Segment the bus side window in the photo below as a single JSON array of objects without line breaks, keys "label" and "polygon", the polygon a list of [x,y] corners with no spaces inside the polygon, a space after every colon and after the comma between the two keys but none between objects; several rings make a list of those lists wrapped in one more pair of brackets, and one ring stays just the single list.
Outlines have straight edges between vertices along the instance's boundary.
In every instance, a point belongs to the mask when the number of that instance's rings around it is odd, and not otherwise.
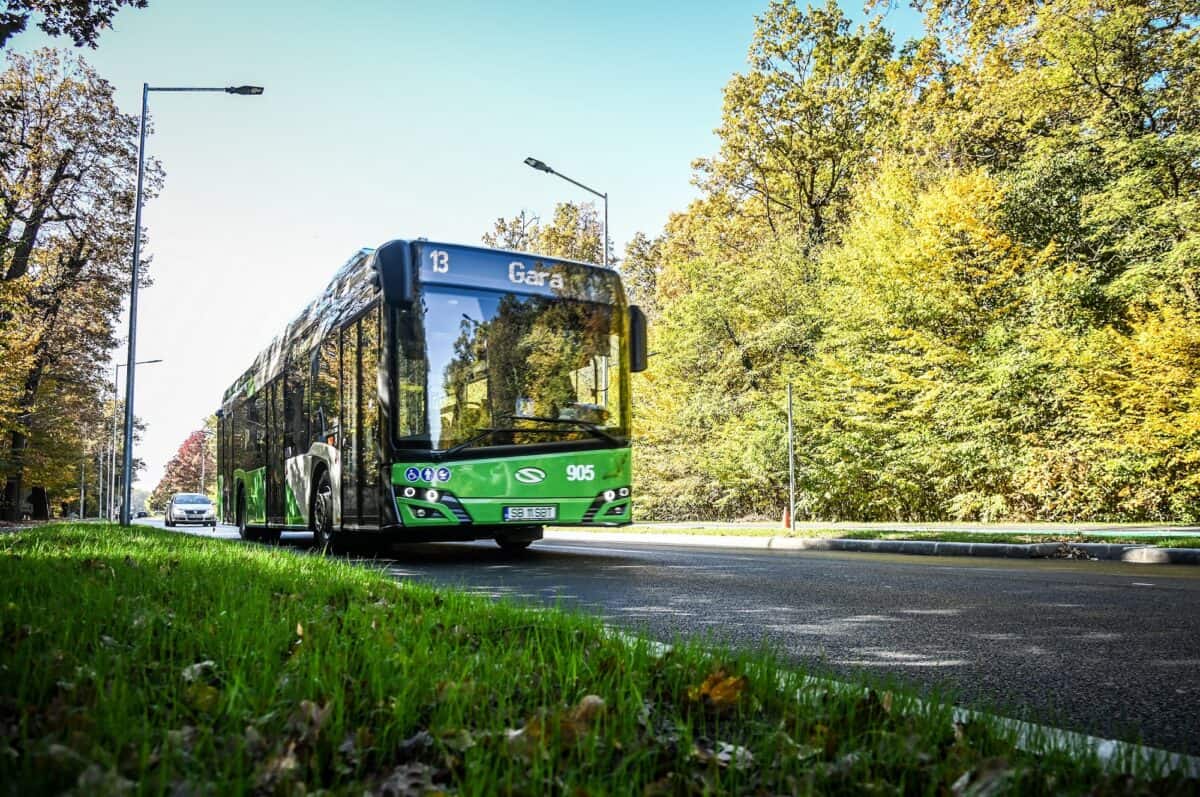
[{"label": "bus side window", "polygon": [[422,342],[419,336],[419,322],[411,309],[392,309],[391,321],[396,347],[396,371],[392,376],[396,386],[394,417],[395,435],[399,438],[421,435],[426,429],[425,413],[426,363]]},{"label": "bus side window", "polygon": [[338,423],[340,415],[339,391],[340,385],[340,357],[337,331],[326,337],[321,343],[317,351],[315,361],[315,371],[310,391],[313,423],[311,432],[313,441],[338,446]]},{"label": "bus side window", "polygon": [[236,461],[235,466],[244,471],[254,469],[252,433],[250,429],[249,418],[251,403],[251,399],[243,398],[239,401],[236,411]]},{"label": "bus side window", "polygon": [[251,461],[247,470],[262,467],[266,461],[266,420],[265,391],[261,389],[246,401],[247,415],[248,453]]},{"label": "bus side window", "polygon": [[309,379],[308,356],[297,356],[289,359],[285,373],[284,384],[284,436],[285,458],[307,453],[309,438],[308,417],[305,411],[305,401]]}]

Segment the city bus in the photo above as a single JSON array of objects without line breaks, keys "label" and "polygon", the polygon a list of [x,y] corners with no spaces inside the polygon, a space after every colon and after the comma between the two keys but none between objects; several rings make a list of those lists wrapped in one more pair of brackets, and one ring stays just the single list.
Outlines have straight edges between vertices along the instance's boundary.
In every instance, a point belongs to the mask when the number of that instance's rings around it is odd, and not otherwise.
[{"label": "city bus", "polygon": [[630,374],[646,369],[646,320],[640,309],[628,304],[617,272],[595,265],[530,254],[420,240],[395,240],[357,253],[336,274],[328,287],[287,326],[224,393],[218,415],[218,515],[247,539],[276,540],[282,531],[312,531],[317,545],[328,550],[353,541],[406,542],[493,539],[505,550],[521,550],[542,537],[544,526],[624,526],[632,521]]}]

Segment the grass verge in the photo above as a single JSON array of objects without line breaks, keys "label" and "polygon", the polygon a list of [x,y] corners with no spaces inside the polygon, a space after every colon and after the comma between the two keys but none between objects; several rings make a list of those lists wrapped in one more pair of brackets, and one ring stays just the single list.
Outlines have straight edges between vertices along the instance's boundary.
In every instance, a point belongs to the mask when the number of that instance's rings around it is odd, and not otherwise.
[{"label": "grass verge", "polygon": [[1098,543],[1190,548],[1200,547],[1200,537],[1136,536],[1110,532],[1100,534],[1048,532],[1030,533],[991,531],[944,531],[848,529],[808,529],[790,534],[784,528],[730,525],[726,526],[674,527],[666,529],[652,525],[634,524],[630,526],[613,529],[590,527],[569,528],[573,531],[612,532],[639,534],[677,534],[715,536],[834,538],[845,539],[1024,544],[1049,543]]},{"label": "grass verge", "polygon": [[888,692],[825,690],[765,654],[719,654],[687,644],[659,656],[651,646],[614,637],[597,620],[396,582],[371,569],[313,555],[141,529],[80,523],[0,536],[0,793],[149,794],[458,794],[1089,793],[1192,793],[1200,783],[1177,776],[1148,781],[1104,772],[1095,759],[1058,753],[1035,755],[1015,749],[1010,734],[986,722],[955,725],[949,709]]}]

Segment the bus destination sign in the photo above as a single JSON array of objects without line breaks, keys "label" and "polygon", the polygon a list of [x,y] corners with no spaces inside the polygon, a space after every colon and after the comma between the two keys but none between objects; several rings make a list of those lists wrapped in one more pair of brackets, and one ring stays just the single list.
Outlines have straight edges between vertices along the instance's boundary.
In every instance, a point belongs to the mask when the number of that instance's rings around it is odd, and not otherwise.
[{"label": "bus destination sign", "polygon": [[516,253],[430,243],[419,245],[420,282],[426,283],[466,285],[490,290],[560,297],[612,304],[618,294],[616,274],[601,268]]}]

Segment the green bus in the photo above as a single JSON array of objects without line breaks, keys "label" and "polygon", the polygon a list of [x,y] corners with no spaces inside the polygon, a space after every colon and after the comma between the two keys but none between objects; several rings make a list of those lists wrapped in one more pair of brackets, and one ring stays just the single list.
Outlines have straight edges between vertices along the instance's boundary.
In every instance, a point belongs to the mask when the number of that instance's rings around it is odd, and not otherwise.
[{"label": "green bus", "polygon": [[541,538],[544,525],[623,526],[631,521],[630,374],[646,367],[646,321],[639,308],[628,304],[617,272],[597,266],[536,255],[420,240],[395,240],[350,258],[319,297],[308,305],[225,392],[218,413],[218,515],[248,539],[272,540],[285,530],[312,531],[317,544],[328,550],[352,539],[397,542],[493,539],[504,549],[518,550]]}]

